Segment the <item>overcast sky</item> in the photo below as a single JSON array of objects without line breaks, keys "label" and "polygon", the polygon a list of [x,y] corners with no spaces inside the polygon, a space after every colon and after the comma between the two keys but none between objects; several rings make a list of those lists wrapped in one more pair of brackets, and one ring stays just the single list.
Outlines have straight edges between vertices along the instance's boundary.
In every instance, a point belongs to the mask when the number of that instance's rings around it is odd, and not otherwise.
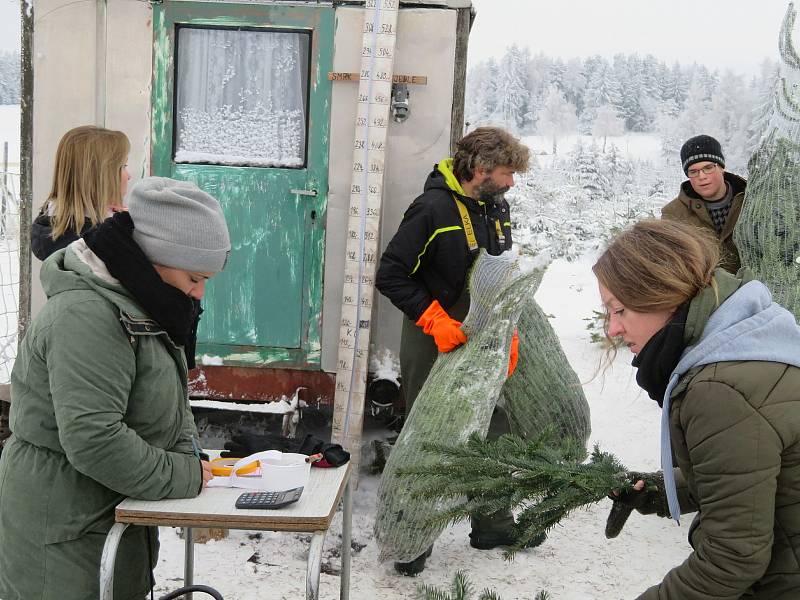
[{"label": "overcast sky", "polygon": [[[713,68],[730,68],[739,72],[755,73],[760,62],[766,57],[777,59],[777,35],[789,0],[728,0],[705,3],[687,0],[472,0],[478,14],[470,39],[470,64],[491,56],[501,56],[507,45],[513,43],[530,48],[532,52],[567,58],[599,54],[610,57],[616,52],[650,54],[668,62],[690,63],[696,61]],[[19,48],[19,0],[0,0],[0,52]]]},{"label": "overcast sky", "polygon": [[469,60],[471,64],[491,56],[500,57],[507,46],[513,43],[530,48],[532,54],[540,53],[567,58],[598,54],[609,57],[616,53],[649,53],[666,62],[701,63],[711,68],[729,68],[738,72],[755,73],[760,62],[767,57],[778,60],[777,37],[789,0],[728,0],[713,2],[689,0],[471,0],[478,13],[471,33]]},{"label": "overcast sky", "polygon": [[4,51],[19,50],[20,44],[20,17],[19,0],[0,0],[0,51]]}]

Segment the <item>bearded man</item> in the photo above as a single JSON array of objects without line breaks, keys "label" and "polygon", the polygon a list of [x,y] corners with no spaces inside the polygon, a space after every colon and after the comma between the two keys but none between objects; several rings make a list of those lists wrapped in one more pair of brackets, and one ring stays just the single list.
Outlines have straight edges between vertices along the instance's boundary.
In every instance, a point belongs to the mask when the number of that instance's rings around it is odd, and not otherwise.
[{"label": "bearded man", "polygon": [[[510,208],[503,195],[514,185],[514,173],[528,169],[529,149],[507,132],[499,128],[483,127],[472,131],[457,143],[455,155],[436,164],[424,184],[424,192],[410,204],[398,229],[381,257],[375,285],[407,317],[403,321],[400,356],[402,384],[408,414],[439,353],[448,352],[466,342],[467,338],[459,326],[469,310],[468,273],[481,247],[493,255],[498,255],[512,247]],[[470,544],[475,548],[489,549],[512,542],[513,516],[505,512],[501,514],[473,516]],[[409,563],[396,563],[395,568],[404,575],[417,575],[424,567],[428,553]],[[498,410],[491,426],[494,431],[508,431],[507,419]],[[513,372],[518,354],[518,339],[515,334],[510,351],[509,375]]]}]

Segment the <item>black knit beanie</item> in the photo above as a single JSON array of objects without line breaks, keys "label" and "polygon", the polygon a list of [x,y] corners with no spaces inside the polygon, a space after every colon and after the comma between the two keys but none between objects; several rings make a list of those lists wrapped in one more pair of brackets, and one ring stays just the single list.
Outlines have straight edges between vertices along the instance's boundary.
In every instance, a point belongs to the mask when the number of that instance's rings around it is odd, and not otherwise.
[{"label": "black knit beanie", "polygon": [[680,152],[680,156],[683,170],[687,173],[690,166],[695,163],[708,161],[716,163],[725,168],[725,162],[720,143],[713,137],[706,135],[698,135],[687,140],[683,145]]}]

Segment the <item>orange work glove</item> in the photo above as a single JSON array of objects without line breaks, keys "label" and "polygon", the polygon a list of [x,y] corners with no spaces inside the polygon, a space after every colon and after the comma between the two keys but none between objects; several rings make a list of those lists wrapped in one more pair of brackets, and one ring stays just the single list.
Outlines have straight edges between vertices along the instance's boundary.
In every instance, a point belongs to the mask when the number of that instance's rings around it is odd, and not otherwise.
[{"label": "orange work glove", "polygon": [[467,341],[467,337],[460,328],[461,322],[451,318],[441,306],[437,300],[434,300],[415,323],[422,328],[424,333],[433,337],[440,353],[444,353],[448,352]]},{"label": "orange work glove", "polygon": [[519,339],[518,332],[516,329],[511,340],[507,377],[510,377],[512,375],[516,368],[519,356]]}]

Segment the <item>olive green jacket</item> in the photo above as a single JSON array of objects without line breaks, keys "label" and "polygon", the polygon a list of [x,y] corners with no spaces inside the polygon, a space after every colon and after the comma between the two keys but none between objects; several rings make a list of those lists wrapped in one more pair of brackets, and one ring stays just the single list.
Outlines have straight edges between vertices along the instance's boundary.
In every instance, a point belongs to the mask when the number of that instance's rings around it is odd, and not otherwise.
[{"label": "olive green jacket", "polygon": [[[186,361],[182,351],[119,284],[100,277],[76,253],[76,244],[104,268],[81,240],[54,254],[43,264],[41,278],[48,300],[40,314],[33,320],[20,347],[11,378],[11,438],[0,457],[0,596],[3,600],[80,599],[97,598],[100,558],[105,535],[114,522],[114,506],[127,496],[151,500],[196,497],[201,487],[201,468],[192,448],[196,430],[188,401]],[[149,536],[144,528],[131,528],[122,539],[115,579],[115,598],[143,598],[149,587],[149,560],[156,561],[155,529]]]},{"label": "olive green jacket", "polygon": [[[688,534],[694,551],[683,564],[669,572],[660,584],[640,595],[641,600],[787,600],[800,598],[800,368],[774,362],[740,361],[714,363],[690,370],[680,380],[671,396],[670,429],[673,452],[694,508],[699,511]],[[686,345],[695,345],[717,304],[713,288],[704,289],[691,303],[685,330]],[[720,304],[737,290],[743,281],[718,269],[716,276]]]},{"label": "olive green jacket", "polygon": [[683,182],[679,195],[662,208],[661,214],[662,218],[678,221],[706,229],[719,239],[721,255],[721,267],[735,275],[741,266],[739,253],[734,243],[733,237],[734,229],[743,205],[746,185],[746,180],[734,174],[726,172],[724,175],[726,182],[732,186],[734,194],[729,214],[725,224],[721,232],[717,233],[707,209],[705,201],[693,190],[689,181]]}]

